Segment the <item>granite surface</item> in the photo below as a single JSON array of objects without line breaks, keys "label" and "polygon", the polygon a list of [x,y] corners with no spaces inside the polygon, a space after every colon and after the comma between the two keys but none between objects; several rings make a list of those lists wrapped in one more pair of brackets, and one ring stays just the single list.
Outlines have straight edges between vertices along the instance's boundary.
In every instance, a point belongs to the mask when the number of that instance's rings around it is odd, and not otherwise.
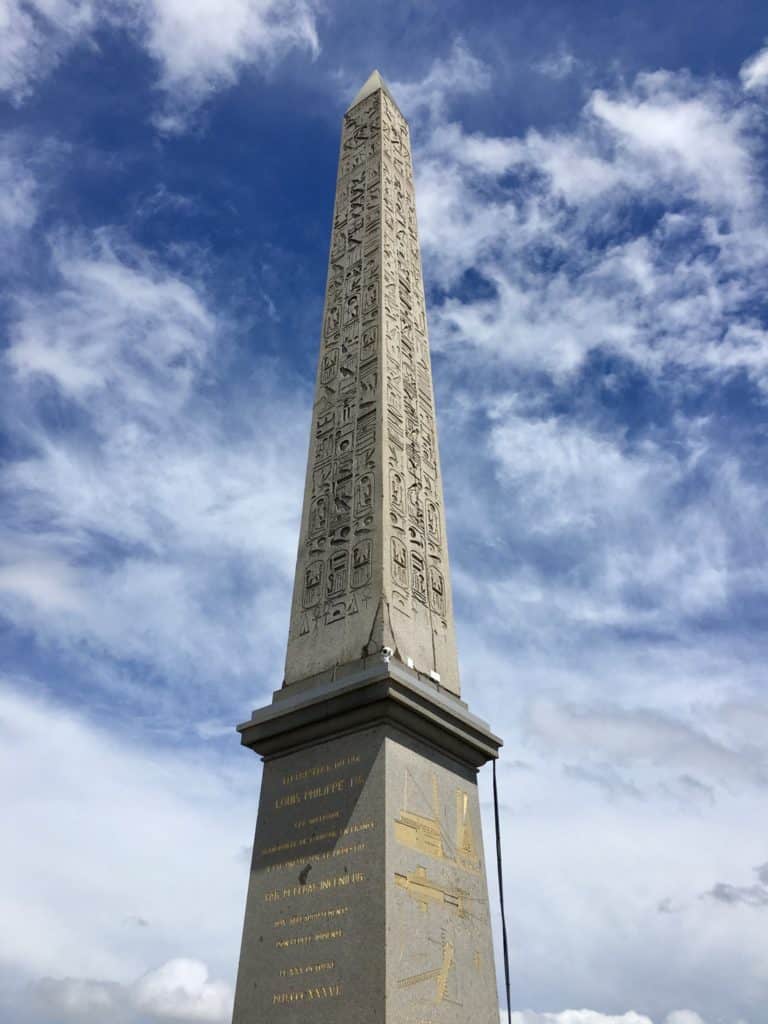
[{"label": "granite surface", "polygon": [[445,521],[408,126],[379,75],[372,75],[344,117],[310,443],[285,672],[286,685],[388,647],[405,663],[434,676],[455,694],[459,692]]},{"label": "granite surface", "polygon": [[269,1022],[328,1024],[459,1024],[468,1020],[488,1024],[499,1020],[475,770],[391,726],[383,725],[319,743],[266,761],[252,862],[233,1024],[265,1024]]}]

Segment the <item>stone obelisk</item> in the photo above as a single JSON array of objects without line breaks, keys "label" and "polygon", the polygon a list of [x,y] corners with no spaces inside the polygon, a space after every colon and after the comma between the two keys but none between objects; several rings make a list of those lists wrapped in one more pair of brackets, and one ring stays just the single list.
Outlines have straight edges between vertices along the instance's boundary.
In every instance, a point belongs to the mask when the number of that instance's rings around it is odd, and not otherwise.
[{"label": "stone obelisk", "polygon": [[271,703],[239,727],[242,742],[262,755],[264,768],[232,1024],[466,1024],[498,1024],[498,1009],[476,778],[478,767],[498,754],[500,742],[460,699],[446,538],[408,126],[378,72],[372,73],[344,117],[309,456],[284,681]]}]

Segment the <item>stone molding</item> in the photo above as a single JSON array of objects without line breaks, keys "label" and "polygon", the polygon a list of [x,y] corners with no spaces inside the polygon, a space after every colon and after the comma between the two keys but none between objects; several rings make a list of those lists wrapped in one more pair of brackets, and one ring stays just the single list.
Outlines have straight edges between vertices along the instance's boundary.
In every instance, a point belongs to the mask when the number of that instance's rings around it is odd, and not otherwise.
[{"label": "stone molding", "polygon": [[412,735],[475,769],[496,757],[503,742],[489,730],[487,723],[470,713],[465,703],[432,681],[395,660],[378,655],[344,667],[333,679],[333,673],[325,673],[304,682],[299,693],[295,686],[278,690],[269,706],[254,711],[250,720],[237,726],[243,744],[268,759],[326,740],[378,724],[390,724]]}]

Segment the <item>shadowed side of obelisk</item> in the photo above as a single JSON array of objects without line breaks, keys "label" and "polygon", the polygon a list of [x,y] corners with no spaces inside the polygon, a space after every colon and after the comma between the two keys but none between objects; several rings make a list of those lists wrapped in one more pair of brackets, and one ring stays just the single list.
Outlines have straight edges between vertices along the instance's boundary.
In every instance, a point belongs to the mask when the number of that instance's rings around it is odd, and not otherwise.
[{"label": "shadowed side of obelisk", "polygon": [[254,845],[233,1020],[233,1024],[300,1024],[356,1024],[363,1019],[374,1024],[385,1024],[385,760],[383,728],[373,727],[266,761]]}]

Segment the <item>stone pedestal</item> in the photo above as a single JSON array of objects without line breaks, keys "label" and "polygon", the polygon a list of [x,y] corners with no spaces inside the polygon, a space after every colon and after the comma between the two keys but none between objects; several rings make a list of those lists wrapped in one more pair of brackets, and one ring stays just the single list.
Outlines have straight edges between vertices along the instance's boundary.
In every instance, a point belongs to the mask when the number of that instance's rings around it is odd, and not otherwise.
[{"label": "stone pedestal", "polygon": [[406,667],[378,656],[348,666],[334,678],[328,673],[276,693],[273,703],[239,727],[243,743],[265,756],[264,771],[247,902],[233,1024],[299,1024],[467,1024],[498,1024],[498,1007],[476,780],[477,767],[496,755],[501,742],[455,697]]}]

